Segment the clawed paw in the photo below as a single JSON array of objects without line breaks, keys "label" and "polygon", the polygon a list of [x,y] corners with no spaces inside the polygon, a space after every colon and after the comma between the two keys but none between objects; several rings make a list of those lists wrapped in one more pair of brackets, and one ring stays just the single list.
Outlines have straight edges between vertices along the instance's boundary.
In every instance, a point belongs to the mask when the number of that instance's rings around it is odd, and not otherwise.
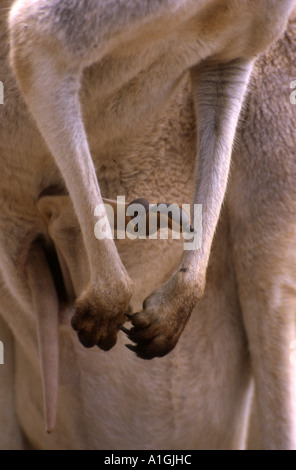
[{"label": "clawed paw", "polygon": [[117,335],[118,329],[114,327],[114,319],[109,320],[104,319],[104,313],[90,308],[84,308],[82,312],[78,306],[71,322],[72,326],[77,332],[79,340],[84,347],[90,348],[96,345],[102,350],[107,351],[111,349],[115,344],[117,340]]},{"label": "clawed paw", "polygon": [[117,296],[117,302],[106,302],[104,306],[101,301],[102,295],[91,293],[76,301],[75,308],[75,312],[72,318],[71,323],[73,329],[77,332],[80,343],[88,349],[96,345],[102,350],[107,351],[111,349],[116,343],[119,326],[124,320],[125,313],[130,312],[129,301],[129,296],[124,300],[119,301]]},{"label": "clawed paw", "polygon": [[[131,297],[131,291],[126,294],[108,300],[105,296],[93,289],[88,291],[76,301],[76,310],[71,321],[73,328],[77,331],[79,340],[85,347],[89,348],[96,345],[104,351],[110,350],[116,344],[118,331],[121,330],[133,344],[127,344],[126,347],[132,351],[139,357],[143,359],[150,359],[164,356],[174,349],[187,323],[193,309],[202,292],[187,282],[180,276],[172,277],[168,282],[153,293],[143,302],[143,311],[130,314],[129,302]],[[131,329],[124,326],[126,319],[131,323]]]},{"label": "clawed paw", "polygon": [[143,305],[143,311],[131,315],[127,315],[127,319],[131,322],[132,326],[129,330],[126,326],[120,325],[120,330],[135,344],[127,344],[126,347],[135,353],[139,357],[143,359],[151,359],[157,357],[163,357],[173,350],[177,343],[181,334],[185,327],[194,306],[193,302],[182,299],[181,303],[176,297],[172,300],[167,299],[159,293],[154,293],[146,299]]}]

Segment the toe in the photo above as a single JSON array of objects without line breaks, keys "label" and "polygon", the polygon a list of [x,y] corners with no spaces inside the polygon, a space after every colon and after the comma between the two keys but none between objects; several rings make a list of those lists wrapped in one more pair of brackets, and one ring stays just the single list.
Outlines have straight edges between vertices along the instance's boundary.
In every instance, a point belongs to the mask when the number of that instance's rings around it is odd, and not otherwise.
[{"label": "toe", "polygon": [[88,332],[84,331],[86,330],[81,330],[78,332],[78,336],[79,340],[84,347],[89,348],[93,347],[96,343],[96,339]]},{"label": "toe", "polygon": [[147,312],[140,312],[133,315],[132,314],[131,321],[132,325],[138,330],[147,328],[150,324],[151,323],[151,319]]},{"label": "toe", "polygon": [[97,343],[97,346],[104,351],[108,351],[114,347],[117,341],[117,336],[116,334],[112,334],[104,337],[101,337]]}]

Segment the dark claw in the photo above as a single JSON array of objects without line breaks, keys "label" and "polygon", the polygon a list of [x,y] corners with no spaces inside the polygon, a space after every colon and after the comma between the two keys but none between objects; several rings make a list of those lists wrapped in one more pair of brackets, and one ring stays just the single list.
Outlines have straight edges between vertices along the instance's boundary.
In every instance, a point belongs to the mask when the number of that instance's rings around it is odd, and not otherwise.
[{"label": "dark claw", "polygon": [[129,344],[124,345],[130,350],[133,352],[137,353],[137,346],[136,346]]},{"label": "dark claw", "polygon": [[129,330],[122,325],[119,325],[118,328],[124,333],[128,335],[129,335],[130,331],[131,330]]},{"label": "dark claw", "polygon": [[130,344],[126,344],[125,346],[130,350],[135,353],[138,358],[146,360],[150,360],[156,357],[156,355],[152,353],[145,353],[143,349],[138,346],[134,346]]},{"label": "dark claw", "polygon": [[130,350],[135,353],[138,358],[146,360],[150,360],[154,358],[155,356],[154,354],[150,353],[146,353],[143,348],[142,349],[139,345],[135,345],[127,344],[125,346]]},{"label": "dark claw", "polygon": [[138,342],[136,336],[135,328],[134,327],[130,329],[130,330],[121,325],[119,325],[119,329],[128,336],[129,339],[134,342]]}]

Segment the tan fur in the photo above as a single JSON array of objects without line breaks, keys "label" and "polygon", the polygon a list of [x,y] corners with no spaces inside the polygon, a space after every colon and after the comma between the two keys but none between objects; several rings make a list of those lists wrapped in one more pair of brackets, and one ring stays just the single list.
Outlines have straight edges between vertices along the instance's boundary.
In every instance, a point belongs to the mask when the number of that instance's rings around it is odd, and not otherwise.
[{"label": "tan fur", "polygon": [[[64,180],[37,130],[16,87],[15,81],[8,64],[8,50],[1,51],[1,72],[5,83],[5,105],[1,108],[1,135],[6,137],[0,143],[2,163],[1,200],[4,202],[1,216],[1,314],[12,332],[17,372],[14,374],[12,365],[11,374],[0,385],[7,389],[13,373],[15,377],[15,401],[19,420],[15,419],[13,410],[9,416],[9,426],[13,431],[19,423],[27,440],[33,448],[242,448],[248,415],[250,370],[249,370],[248,344],[250,349],[260,406],[259,418],[262,448],[295,448],[292,396],[289,389],[289,364],[286,358],[273,353],[273,342],[280,335],[283,350],[290,338],[280,333],[281,319],[269,335],[268,303],[262,285],[266,274],[263,263],[258,278],[253,275],[256,263],[243,270],[253,249],[255,260],[261,258],[261,244],[256,255],[257,239],[270,240],[270,232],[255,230],[251,239],[247,225],[243,231],[247,241],[241,246],[242,226],[251,219],[238,216],[250,202],[248,183],[243,182],[236,159],[224,211],[216,235],[214,246],[210,247],[216,218],[221,210],[216,200],[217,213],[209,224],[207,255],[199,261],[205,271],[211,247],[205,294],[200,300],[176,348],[165,359],[142,362],[123,347],[126,340],[120,334],[117,346],[107,354],[99,350],[86,350],[80,346],[68,323],[74,306],[63,307],[60,320],[60,378],[56,431],[50,437],[43,433],[42,398],[34,308],[26,274],[16,268],[20,253],[33,229],[56,247],[69,298],[82,308],[76,324],[84,334],[90,331],[106,350],[114,342],[118,323],[128,307],[130,282],[126,276],[134,281],[133,311],[140,309],[143,300],[157,288],[141,319],[148,318],[154,335],[153,319],[161,320],[160,344],[153,344],[157,356],[175,346],[191,308],[183,314],[180,310],[185,295],[191,296],[192,279],[163,285],[183,265],[181,243],[171,241],[119,241],[116,244],[121,260],[112,244],[101,248],[89,238],[91,224],[82,222],[72,196],[49,196],[38,201],[39,194],[51,185],[59,186],[65,193]],[[135,125],[143,113],[109,79],[116,63],[121,81],[128,71],[123,67],[128,58],[134,71],[140,66],[126,55],[134,36],[128,37],[122,58],[109,42],[99,64],[84,71],[81,93],[83,116],[102,196],[112,198],[125,193],[128,201],[141,195],[149,200],[171,200],[177,203],[191,202],[195,188],[192,176],[196,155],[195,115],[185,71],[174,80],[160,110],[146,109],[147,118],[141,121],[141,129]],[[34,24],[31,25],[34,33],[27,43],[23,24],[16,14],[12,21],[14,56],[27,58],[34,69],[38,62],[42,73],[42,61],[29,53],[47,44],[47,29],[39,40]],[[238,154],[249,170],[255,194],[269,186],[265,171],[254,172],[243,143]],[[232,60],[231,54],[246,45],[231,39],[233,30],[218,53],[219,60]],[[34,80],[18,75],[26,100],[32,104],[33,115],[43,98],[29,95]],[[252,308],[247,305],[241,316],[240,303],[258,302],[258,318],[264,320],[261,336],[255,324],[250,326]],[[78,48],[60,52],[55,70],[62,70],[67,53],[79,65]],[[145,73],[127,76],[123,91],[137,90]],[[260,119],[241,142],[250,142],[254,134],[260,139],[262,124]],[[275,149],[268,131],[255,156],[269,144],[270,151],[262,153],[272,155]],[[262,338],[267,338],[269,364],[262,362]],[[282,361],[282,375],[279,381],[274,381],[273,364]],[[246,24],[243,9],[234,10],[243,21],[234,25],[241,32]],[[155,58],[148,49],[141,59],[147,67]],[[111,316],[97,316],[97,305],[101,303]],[[260,105],[265,108],[261,90],[264,89],[264,70],[258,73],[263,79],[259,93]],[[162,30],[163,13],[153,32],[159,38],[158,28]],[[271,280],[264,285],[269,294],[275,286]],[[127,106],[127,114],[132,122],[122,120],[122,111]],[[108,113],[115,119],[114,127],[108,128]],[[4,447],[22,445],[10,438]],[[200,71],[194,69],[193,83],[197,83]],[[5,45],[8,36],[3,28],[1,41]],[[238,205],[239,195],[246,194],[242,205]],[[284,51],[274,49],[284,61]],[[0,6],[8,8],[10,2],[1,1]],[[275,75],[279,73],[281,65],[274,65]],[[251,122],[257,108],[252,104]],[[257,8],[258,2],[244,2]],[[267,314],[259,315],[263,304]],[[274,120],[277,112],[267,111]],[[100,283],[94,287],[92,276]],[[279,259],[270,259],[272,267]],[[195,280],[196,267],[190,273]],[[85,305],[93,307],[89,315]],[[114,325],[109,317],[118,317]],[[268,393],[264,382],[271,384]],[[281,182],[281,165],[277,165]],[[169,339],[161,336],[167,330]],[[170,28],[175,28],[173,15]],[[266,269],[272,279],[272,269]]]},{"label": "tan fur", "polygon": [[[132,283],[119,257],[114,242],[104,239],[96,241],[93,231],[95,207],[103,201],[91,155],[82,117],[79,92],[83,70],[95,64],[98,70],[96,109],[96,139],[101,156],[107,149],[109,156],[115,151],[114,142],[128,140],[140,130],[138,123],[156,116],[172,95],[184,74],[190,69],[196,113],[199,117],[194,203],[203,205],[203,225],[202,248],[184,252],[180,264],[167,283],[147,298],[143,311],[132,317],[133,328],[128,337],[138,344],[132,349],[142,358],[162,357],[174,348],[197,301],[203,294],[207,267],[211,246],[226,188],[232,145],[238,118],[255,56],[262,51],[282,32],[294,2],[287,0],[280,2],[267,0],[239,2],[235,0],[222,1],[218,0],[152,0],[148,2],[113,0],[107,4],[100,0],[91,0],[88,5],[80,2],[61,3],[56,1],[17,0],[13,2],[9,17],[11,44],[11,60],[21,91],[41,133],[63,177],[73,203],[82,232],[90,265],[90,281],[77,301],[72,323],[82,343],[88,347],[96,345],[107,351],[115,345],[119,323],[123,323],[132,293]],[[83,106],[87,107],[89,100],[82,97]],[[114,268],[111,275],[110,263]]]}]

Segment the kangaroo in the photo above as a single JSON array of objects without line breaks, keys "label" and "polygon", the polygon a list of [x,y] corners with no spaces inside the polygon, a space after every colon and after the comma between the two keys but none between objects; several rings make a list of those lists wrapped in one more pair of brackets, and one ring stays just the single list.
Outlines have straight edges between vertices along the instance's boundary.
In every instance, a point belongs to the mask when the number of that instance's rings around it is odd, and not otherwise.
[{"label": "kangaroo", "polygon": [[[250,379],[254,377],[255,395],[249,441],[249,448],[276,449],[292,449],[296,447],[292,357],[295,338],[295,277],[293,241],[295,237],[295,146],[294,127],[296,108],[289,99],[290,83],[296,76],[294,63],[296,30],[294,20],[283,38],[257,62],[233,153],[232,170],[226,197],[212,247],[205,290],[175,348],[166,357],[148,362],[140,360],[126,349],[124,335],[119,334],[117,347],[106,354],[97,347],[90,351],[82,347],[68,324],[73,312],[72,304],[86,289],[92,276],[93,257],[88,256],[89,241],[84,239],[83,231],[61,175],[17,88],[14,74],[8,64],[10,44],[7,18],[12,4],[11,0],[0,0],[0,79],[4,84],[4,105],[0,106],[1,201],[0,260],[0,339],[3,343],[5,364],[0,366],[0,448],[77,449],[81,448],[122,449],[236,449],[245,447],[251,394]],[[105,86],[110,85],[110,75],[114,64],[112,56],[84,70],[79,95],[84,123],[102,195],[113,200],[119,194],[126,194],[130,202],[142,192],[151,201],[166,198],[180,202],[189,201],[196,190],[192,176],[199,149],[196,133],[199,118],[192,104],[192,90],[195,101],[195,81],[187,82],[189,71],[183,75],[157,115],[147,113],[147,120],[135,120],[138,127],[113,140],[111,134],[118,130],[109,128],[101,136],[99,123],[105,118],[97,104],[110,111],[98,85],[106,72]],[[114,240],[123,264],[134,284],[133,307],[138,311],[144,297],[161,287],[178,267],[182,254],[182,245],[159,239],[154,242]],[[53,247],[57,252],[70,306],[64,311],[59,291],[60,273],[51,259]],[[45,434],[42,407],[41,379],[44,383],[47,430],[53,430],[57,406],[57,419],[54,433]],[[39,239],[39,233],[50,238],[50,254]],[[112,97],[119,107],[123,94],[114,89]],[[42,345],[39,358],[36,334],[36,320]],[[124,90],[131,90],[138,82],[134,79]],[[59,396],[57,401],[58,361],[59,365]],[[128,72],[122,60],[122,74]],[[105,277],[100,270],[98,282]],[[102,140],[110,133],[109,141]],[[40,361],[44,370],[40,374]]]},{"label": "kangaroo", "polygon": [[[82,344],[88,348],[97,345],[106,352],[115,345],[119,326],[125,322],[132,294],[132,283],[120,259],[113,240],[98,240],[94,237],[95,211],[102,198],[90,151],[91,145],[85,131],[81,101],[87,107],[87,100],[95,99],[98,111],[96,122],[96,138],[100,143],[102,153],[112,154],[110,142],[119,142],[127,135],[135,135],[142,121],[157,115],[167,102],[186,72],[190,71],[196,112],[198,116],[197,149],[193,204],[203,204],[203,233],[200,249],[184,251],[181,261],[166,283],[146,298],[141,311],[128,316],[133,328],[124,330],[134,345],[127,346],[140,357],[146,359],[163,356],[174,348],[197,301],[204,292],[206,272],[211,247],[227,184],[232,146],[239,116],[254,61],[283,30],[294,4],[293,0],[228,1],[214,0],[109,0],[68,1],[44,0],[17,0],[10,5],[9,24],[11,47],[11,62],[25,101],[61,173],[74,206],[83,235],[91,268],[90,283],[77,299],[72,324]],[[80,98],[80,88],[83,71],[95,64],[98,68],[96,90]]]}]

